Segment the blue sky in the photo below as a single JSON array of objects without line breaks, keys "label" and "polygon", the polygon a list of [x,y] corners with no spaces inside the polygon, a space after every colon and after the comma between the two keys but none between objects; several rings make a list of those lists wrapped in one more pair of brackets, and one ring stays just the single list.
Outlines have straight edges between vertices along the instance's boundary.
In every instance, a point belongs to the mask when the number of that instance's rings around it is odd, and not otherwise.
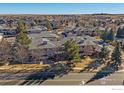
[{"label": "blue sky", "polygon": [[70,3],[0,3],[0,14],[84,14],[101,13],[109,13],[120,14],[124,14],[124,3],[79,3],[81,4],[77,3],[72,3],[74,4]]}]

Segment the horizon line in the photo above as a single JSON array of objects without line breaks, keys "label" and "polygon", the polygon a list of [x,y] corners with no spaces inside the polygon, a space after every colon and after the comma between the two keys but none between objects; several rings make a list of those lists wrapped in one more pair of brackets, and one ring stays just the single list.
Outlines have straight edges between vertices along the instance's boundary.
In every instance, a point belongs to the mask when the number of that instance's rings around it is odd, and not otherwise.
[{"label": "horizon line", "polygon": [[94,14],[99,15],[124,15],[124,13],[0,13],[0,15],[94,15],[92,14],[96,15]]}]

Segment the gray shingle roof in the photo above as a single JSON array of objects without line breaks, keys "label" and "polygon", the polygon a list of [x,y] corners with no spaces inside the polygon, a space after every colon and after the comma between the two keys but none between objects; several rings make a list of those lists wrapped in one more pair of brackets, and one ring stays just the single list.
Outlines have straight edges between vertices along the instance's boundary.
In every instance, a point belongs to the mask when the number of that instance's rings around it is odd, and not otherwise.
[{"label": "gray shingle roof", "polygon": [[32,38],[32,42],[29,47],[29,49],[40,49],[55,48],[62,47],[65,42],[71,39],[75,40],[78,45],[80,46],[91,45],[96,46],[98,45],[94,42],[96,41],[95,37],[85,36],[72,36],[63,38],[58,41],[54,40],[50,40],[49,37],[56,37],[56,35],[55,34],[51,34],[49,31],[49,33],[35,34],[30,34],[29,37]]},{"label": "gray shingle roof", "polygon": [[28,34],[29,38],[37,39],[38,38],[58,38],[59,36],[53,33],[45,31],[44,31],[39,34]]},{"label": "gray shingle roof", "polygon": [[94,37],[86,36],[70,36],[72,37],[67,37],[60,40],[60,43],[63,44],[68,40],[72,39],[78,43],[79,44],[80,42],[80,45],[95,45],[95,43],[96,39]]},{"label": "gray shingle roof", "polygon": [[[48,40],[47,38],[39,38],[35,39],[32,39],[32,43],[29,45],[29,49],[42,49],[53,48],[57,48],[58,46],[57,42]],[[44,43],[45,42],[47,43]]]},{"label": "gray shingle roof", "polygon": [[[50,48],[54,48],[58,47],[58,43],[57,45],[58,42],[57,41],[53,41],[49,40],[49,36],[50,38],[53,37],[55,38],[58,37],[57,35],[49,32],[43,32],[39,34],[28,34],[29,38],[31,38],[32,41],[30,45],[29,44],[29,49],[41,49]],[[43,44],[43,42],[46,42],[46,44]]]}]

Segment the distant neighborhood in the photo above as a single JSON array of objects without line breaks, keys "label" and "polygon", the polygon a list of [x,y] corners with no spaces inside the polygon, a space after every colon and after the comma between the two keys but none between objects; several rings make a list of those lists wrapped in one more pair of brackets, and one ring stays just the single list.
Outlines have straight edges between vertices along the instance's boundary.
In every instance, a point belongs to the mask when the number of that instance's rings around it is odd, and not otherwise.
[{"label": "distant neighborhood", "polygon": [[[62,71],[67,73],[71,71],[71,73],[96,72],[95,76],[85,83],[87,84],[92,81],[100,78],[104,77],[113,73],[124,69],[124,15],[118,14],[81,14],[79,15],[0,15],[0,63],[1,67],[7,66],[18,65],[28,65],[32,64],[43,65],[48,65],[47,70],[43,69],[44,72],[49,72],[53,74],[51,75],[45,74],[45,79],[43,74],[41,77],[46,80],[49,77],[55,77],[58,75],[63,75]],[[96,76],[102,71],[109,71],[102,76]],[[52,69],[57,67],[57,69]],[[36,74],[33,75],[36,76]]]}]

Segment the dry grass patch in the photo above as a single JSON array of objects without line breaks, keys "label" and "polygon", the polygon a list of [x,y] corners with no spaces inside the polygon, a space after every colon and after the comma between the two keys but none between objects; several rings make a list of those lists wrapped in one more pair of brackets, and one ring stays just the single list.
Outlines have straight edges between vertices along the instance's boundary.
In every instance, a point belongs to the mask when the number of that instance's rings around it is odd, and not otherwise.
[{"label": "dry grass patch", "polygon": [[47,67],[51,67],[49,65],[45,65],[41,64],[43,65],[39,64],[17,64],[13,65],[5,65],[0,67],[0,71],[10,72],[19,71],[29,71],[32,70],[30,71],[35,70],[39,70]]},{"label": "dry grass patch", "polygon": [[76,66],[73,68],[74,72],[79,72],[89,65],[92,61],[92,59],[88,56],[86,57],[83,59],[82,59],[80,63],[75,63],[74,65]]}]

